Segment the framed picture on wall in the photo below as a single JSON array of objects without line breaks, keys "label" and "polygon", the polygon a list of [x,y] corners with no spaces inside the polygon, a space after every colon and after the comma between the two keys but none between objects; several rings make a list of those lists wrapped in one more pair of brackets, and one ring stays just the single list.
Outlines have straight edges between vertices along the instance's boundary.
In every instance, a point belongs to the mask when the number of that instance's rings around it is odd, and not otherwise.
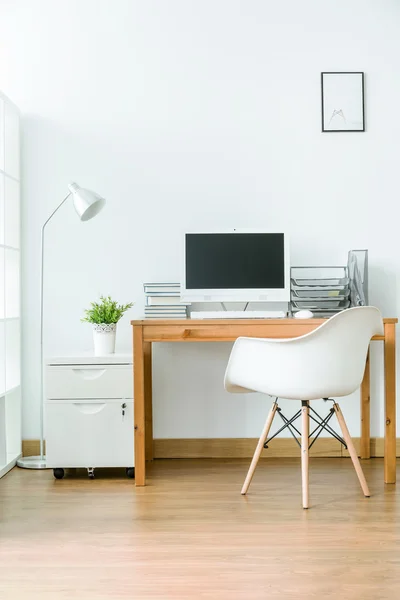
[{"label": "framed picture on wall", "polygon": [[364,72],[321,72],[321,79],[322,124],[322,132],[365,132],[364,100]]}]

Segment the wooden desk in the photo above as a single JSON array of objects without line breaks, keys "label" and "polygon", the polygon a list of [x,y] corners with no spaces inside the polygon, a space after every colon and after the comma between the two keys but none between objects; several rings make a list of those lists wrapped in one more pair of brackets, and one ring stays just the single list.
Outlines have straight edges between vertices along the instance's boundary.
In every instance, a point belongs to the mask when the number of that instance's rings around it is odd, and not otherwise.
[{"label": "wooden desk", "polygon": [[[145,486],[145,461],[153,459],[152,394],[152,342],[222,342],[233,341],[242,336],[266,338],[288,338],[297,337],[313,330],[323,323],[323,319],[298,320],[294,319],[251,319],[229,320],[225,319],[199,320],[190,319],[180,320],[153,320],[148,319],[132,321],[134,353],[134,416],[135,438],[135,482],[137,486]],[[396,398],[395,375],[395,327],[398,319],[384,319],[384,335],[372,338],[384,342],[385,402],[384,471],[384,483],[396,483]],[[370,458],[370,366],[368,358],[364,377],[361,388],[361,458]]]}]

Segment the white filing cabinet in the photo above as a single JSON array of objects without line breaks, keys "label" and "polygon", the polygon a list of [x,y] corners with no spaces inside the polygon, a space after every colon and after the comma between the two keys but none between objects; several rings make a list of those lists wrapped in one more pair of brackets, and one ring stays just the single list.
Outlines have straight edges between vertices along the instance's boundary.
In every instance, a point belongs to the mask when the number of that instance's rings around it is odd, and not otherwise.
[{"label": "white filing cabinet", "polygon": [[128,355],[116,354],[97,358],[89,355],[61,357],[48,360],[46,365],[45,402],[45,422],[46,456],[47,465],[52,468],[56,478],[61,479],[64,475],[64,468],[87,468],[90,477],[94,477],[94,467],[125,467],[128,477],[134,477],[133,385],[132,358]]}]

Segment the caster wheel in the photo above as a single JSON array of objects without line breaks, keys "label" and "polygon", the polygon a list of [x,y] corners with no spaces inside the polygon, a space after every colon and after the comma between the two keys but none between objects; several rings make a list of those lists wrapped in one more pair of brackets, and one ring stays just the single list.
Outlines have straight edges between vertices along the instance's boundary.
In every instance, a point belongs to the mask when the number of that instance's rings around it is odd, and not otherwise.
[{"label": "caster wheel", "polygon": [[61,479],[64,477],[65,473],[63,468],[57,468],[53,469],[53,474],[56,479]]},{"label": "caster wheel", "polygon": [[88,468],[88,476],[90,479],[94,479],[95,475],[94,474],[94,468]]},{"label": "caster wheel", "polygon": [[126,475],[130,478],[135,478],[135,470],[132,466],[131,468],[126,468]]}]

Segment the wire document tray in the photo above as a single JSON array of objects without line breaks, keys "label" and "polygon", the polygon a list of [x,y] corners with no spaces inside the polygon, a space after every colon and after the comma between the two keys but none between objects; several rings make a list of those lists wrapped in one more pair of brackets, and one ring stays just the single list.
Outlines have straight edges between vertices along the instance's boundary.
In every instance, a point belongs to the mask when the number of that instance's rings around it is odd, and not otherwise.
[{"label": "wire document tray", "polygon": [[304,266],[291,268],[291,312],[295,313],[301,310],[310,310],[318,317],[328,317],[352,306],[368,305],[368,250],[350,250],[348,254],[348,263],[344,266]]}]

